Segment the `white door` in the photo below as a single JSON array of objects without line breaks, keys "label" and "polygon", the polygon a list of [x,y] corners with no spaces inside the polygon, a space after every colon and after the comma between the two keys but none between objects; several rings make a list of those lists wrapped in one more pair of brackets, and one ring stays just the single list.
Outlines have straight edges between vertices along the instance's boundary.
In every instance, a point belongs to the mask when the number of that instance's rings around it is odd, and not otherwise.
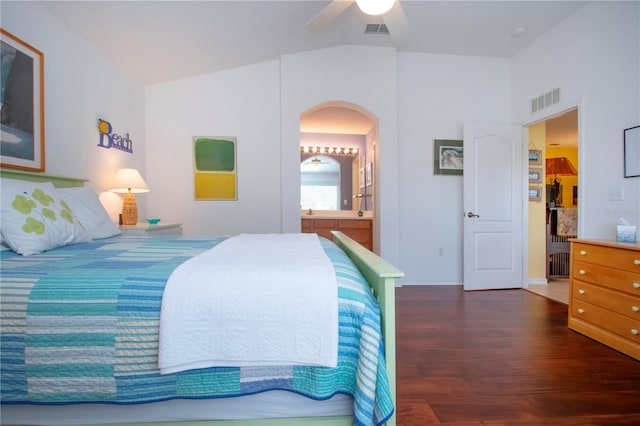
[{"label": "white door", "polygon": [[464,169],[463,174],[464,242],[463,281],[465,290],[517,288],[523,287],[523,210],[524,199],[522,139],[523,131],[522,127],[479,124],[464,124]]}]

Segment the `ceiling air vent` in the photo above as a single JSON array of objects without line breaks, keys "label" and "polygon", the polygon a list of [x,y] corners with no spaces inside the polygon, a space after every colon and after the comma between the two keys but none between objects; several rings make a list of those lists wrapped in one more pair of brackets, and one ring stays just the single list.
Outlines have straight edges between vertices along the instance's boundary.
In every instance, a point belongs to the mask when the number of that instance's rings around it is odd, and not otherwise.
[{"label": "ceiling air vent", "polygon": [[557,88],[553,90],[537,97],[531,100],[531,113],[535,113],[543,109],[555,104],[559,103],[560,99],[560,90],[561,89]]},{"label": "ceiling air vent", "polygon": [[367,24],[365,30],[365,34],[374,34],[389,35],[389,31],[386,25],[384,24]]}]

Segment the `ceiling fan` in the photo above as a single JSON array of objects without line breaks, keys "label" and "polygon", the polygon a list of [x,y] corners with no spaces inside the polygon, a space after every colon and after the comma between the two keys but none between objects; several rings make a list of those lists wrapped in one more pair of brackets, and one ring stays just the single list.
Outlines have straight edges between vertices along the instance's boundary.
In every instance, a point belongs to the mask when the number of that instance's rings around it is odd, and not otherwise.
[{"label": "ceiling fan", "polygon": [[318,32],[323,30],[332,24],[335,19],[355,3],[356,3],[362,12],[374,16],[381,16],[388,30],[391,37],[396,45],[401,45],[408,37],[408,28],[407,19],[399,0],[332,0],[328,5],[309,21],[305,25],[305,29],[314,32]]}]

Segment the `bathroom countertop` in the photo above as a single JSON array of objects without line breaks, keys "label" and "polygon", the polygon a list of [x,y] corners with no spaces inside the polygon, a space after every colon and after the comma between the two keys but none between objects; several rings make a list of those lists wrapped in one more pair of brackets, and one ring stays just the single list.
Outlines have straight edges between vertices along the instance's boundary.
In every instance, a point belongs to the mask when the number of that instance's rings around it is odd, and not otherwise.
[{"label": "bathroom countertop", "polygon": [[363,216],[358,216],[357,211],[347,210],[342,210],[330,211],[322,210],[314,211],[310,215],[307,210],[301,211],[301,218],[306,219],[365,219],[372,220],[372,211],[365,211]]}]

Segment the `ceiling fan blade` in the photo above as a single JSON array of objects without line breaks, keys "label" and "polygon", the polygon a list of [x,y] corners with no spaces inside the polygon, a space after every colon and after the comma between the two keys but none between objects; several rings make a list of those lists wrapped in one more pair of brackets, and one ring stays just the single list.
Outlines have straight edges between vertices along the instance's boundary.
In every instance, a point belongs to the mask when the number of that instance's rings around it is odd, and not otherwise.
[{"label": "ceiling fan blade", "polygon": [[399,0],[396,1],[391,9],[383,15],[383,19],[396,46],[397,47],[401,47],[408,41],[409,35],[409,28],[407,19]]},{"label": "ceiling fan blade", "polygon": [[355,0],[333,0],[328,5],[309,21],[305,25],[305,29],[309,31],[318,32],[332,24],[337,17],[355,2]]}]

